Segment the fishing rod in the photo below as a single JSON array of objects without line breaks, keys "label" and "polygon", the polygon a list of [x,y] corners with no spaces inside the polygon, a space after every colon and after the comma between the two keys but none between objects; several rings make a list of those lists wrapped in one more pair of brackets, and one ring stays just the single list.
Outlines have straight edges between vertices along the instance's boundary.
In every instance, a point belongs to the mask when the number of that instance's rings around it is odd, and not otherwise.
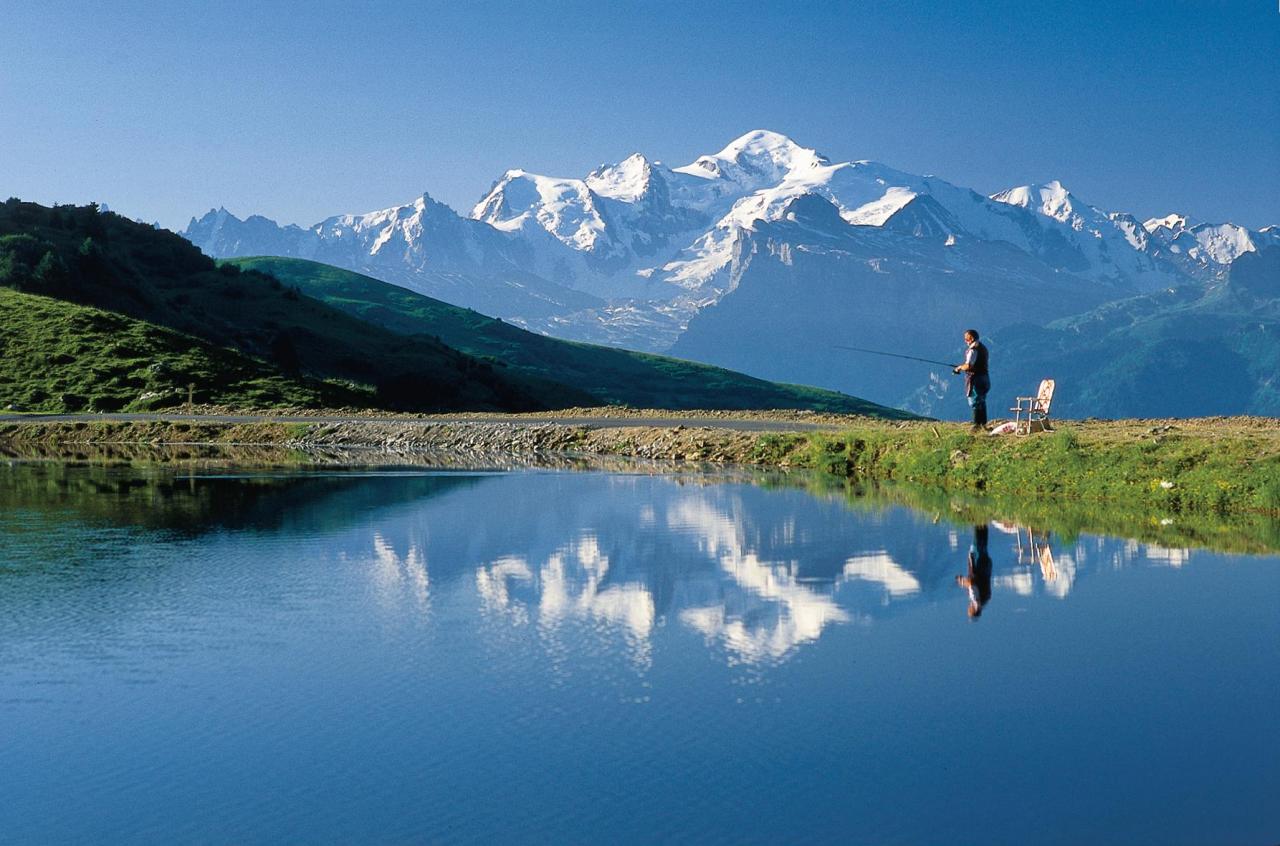
[{"label": "fishing rod", "polygon": [[834,348],[890,357],[894,357],[937,365],[953,369],[957,366],[956,364],[901,354],[851,346],[839,345],[830,345]]}]

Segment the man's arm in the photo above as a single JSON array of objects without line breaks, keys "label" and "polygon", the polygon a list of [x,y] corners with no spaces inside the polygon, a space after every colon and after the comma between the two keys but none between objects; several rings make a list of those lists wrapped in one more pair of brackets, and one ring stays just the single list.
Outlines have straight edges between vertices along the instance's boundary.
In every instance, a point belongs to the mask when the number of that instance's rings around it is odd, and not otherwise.
[{"label": "man's arm", "polygon": [[958,365],[953,369],[953,373],[957,374],[972,370],[974,362],[976,358],[976,351],[972,348],[967,348],[965,355],[965,360],[962,364]]}]

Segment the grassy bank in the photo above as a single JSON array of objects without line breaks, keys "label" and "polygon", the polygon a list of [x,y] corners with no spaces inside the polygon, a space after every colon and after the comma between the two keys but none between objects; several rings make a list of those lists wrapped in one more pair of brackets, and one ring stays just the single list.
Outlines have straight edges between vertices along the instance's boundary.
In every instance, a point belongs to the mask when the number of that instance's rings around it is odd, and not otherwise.
[{"label": "grassy bank", "polygon": [[933,516],[933,520],[965,525],[998,521],[1042,533],[1051,533],[1063,541],[1072,542],[1084,534],[1115,536],[1172,549],[1205,548],[1229,553],[1270,554],[1280,552],[1280,515],[1251,511],[1222,513],[1186,511],[1174,512],[1140,503],[1076,500],[1058,497],[1032,497],[971,493],[912,483],[874,482],[845,479],[826,473],[787,474],[785,484],[802,486],[814,494],[841,497],[854,509],[878,508],[886,504],[904,505]]},{"label": "grassy bank", "polygon": [[1260,417],[1176,420],[1060,423],[1056,431],[1023,438],[976,436],[956,425],[864,426],[833,432],[761,436],[755,457],[758,463],[808,467],[850,477],[902,481],[960,492],[984,493],[1007,498],[1115,504],[1173,513],[1213,513],[1250,512],[1280,514],[1280,421]]}]

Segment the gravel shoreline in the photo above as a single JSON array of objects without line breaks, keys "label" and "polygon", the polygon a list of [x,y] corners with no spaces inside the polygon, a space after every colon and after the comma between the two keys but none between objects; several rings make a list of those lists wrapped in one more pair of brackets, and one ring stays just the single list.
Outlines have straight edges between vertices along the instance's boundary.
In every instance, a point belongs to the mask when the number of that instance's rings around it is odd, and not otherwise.
[{"label": "gravel shoreline", "polygon": [[791,433],[746,431],[701,426],[647,427],[578,426],[522,418],[508,423],[431,423],[423,420],[401,423],[391,421],[328,423],[221,423],[170,421],[69,423],[33,421],[0,425],[0,453],[13,457],[76,457],[90,447],[142,445],[151,446],[197,446],[276,449],[333,456],[348,451],[361,453],[364,461],[370,453],[403,454],[426,452],[485,455],[566,453],[621,456],[645,459],[743,464],[758,463],[761,441],[770,438],[801,436]]}]

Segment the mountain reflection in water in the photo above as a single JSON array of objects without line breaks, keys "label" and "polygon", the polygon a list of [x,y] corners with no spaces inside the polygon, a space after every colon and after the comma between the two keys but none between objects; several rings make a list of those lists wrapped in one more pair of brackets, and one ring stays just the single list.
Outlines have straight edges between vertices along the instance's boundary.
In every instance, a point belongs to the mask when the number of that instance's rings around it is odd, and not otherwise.
[{"label": "mountain reflection in water", "polygon": [[[434,592],[473,584],[482,612],[513,626],[531,626],[543,634],[577,622],[596,634],[621,634],[635,660],[646,662],[655,626],[676,622],[737,663],[781,661],[834,625],[869,624],[920,603],[956,600],[951,582],[965,579],[971,531],[896,505],[852,510],[846,498],[700,477],[549,472],[477,473],[462,471],[172,475],[147,476],[119,468],[16,465],[0,495],[10,507],[9,532],[34,531],[78,513],[85,521],[165,530],[178,539],[225,531],[291,536],[325,535],[326,552],[345,562],[363,562],[384,607],[398,609],[400,599],[427,613]],[[1084,573],[1142,563],[1180,567],[1190,559],[1191,551],[1085,535],[1066,544],[1047,533],[1001,521],[982,528],[992,563],[987,596],[1066,598]]]},{"label": "mountain reflection in water", "polygon": [[[648,660],[650,638],[656,626],[676,621],[723,650],[734,661],[753,663],[780,661],[833,625],[868,624],[922,602],[951,601],[953,575],[966,569],[971,529],[963,526],[941,526],[911,509],[891,506],[872,511],[852,511],[841,497],[818,498],[799,490],[767,490],[746,484],[706,484],[693,479],[614,475],[609,477],[529,473],[477,478],[430,499],[388,509],[371,540],[354,531],[340,540],[349,560],[367,556],[377,582],[401,581],[425,601],[430,582],[473,581],[483,612],[512,626],[529,626],[545,634],[569,623],[587,624],[587,631],[621,635],[638,661]],[[998,522],[990,527],[991,587],[997,595],[1067,597],[1083,572],[1142,563],[1179,566],[1191,552],[1085,536],[1065,545],[1046,533]]]},{"label": "mountain reflection in water", "polygon": [[[219,473],[22,463],[0,468],[0,771],[9,774],[0,822],[5,842],[871,843],[976,841],[994,843],[1262,842],[1278,828],[1280,736],[1274,731],[1280,559],[1174,548],[1001,521],[955,499],[923,509],[777,477],[611,472],[396,470]],[[974,784],[999,796],[974,830]]]}]

